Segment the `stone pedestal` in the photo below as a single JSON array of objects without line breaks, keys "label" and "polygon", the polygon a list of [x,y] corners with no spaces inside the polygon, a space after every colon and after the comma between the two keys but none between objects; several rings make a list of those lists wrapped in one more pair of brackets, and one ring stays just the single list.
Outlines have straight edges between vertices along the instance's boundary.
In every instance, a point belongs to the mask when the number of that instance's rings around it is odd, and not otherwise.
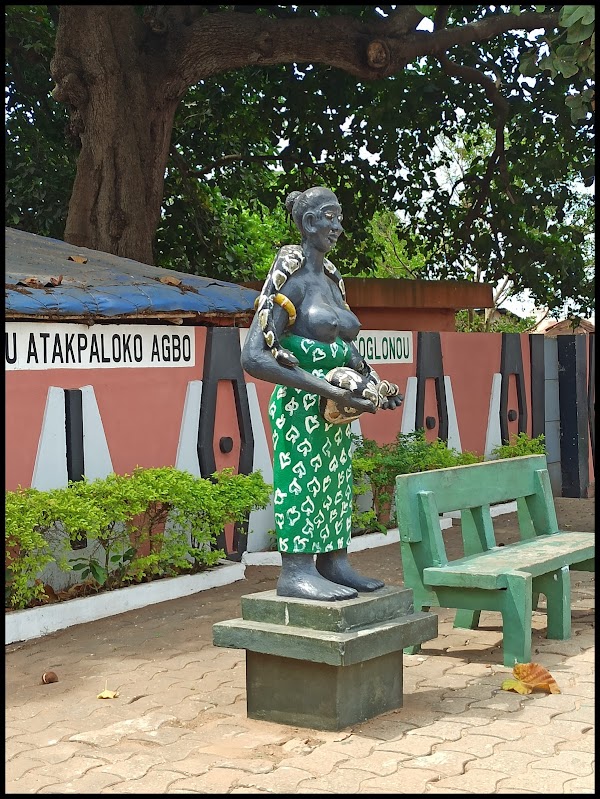
[{"label": "stone pedestal", "polygon": [[398,587],[386,586],[376,592],[362,594],[351,600],[328,602],[279,597],[274,590],[247,595],[241,598],[242,617],[217,623],[213,627],[213,644],[219,646],[246,649],[247,717],[317,729],[337,731],[403,706],[403,649],[437,637],[437,615],[426,612],[413,612],[413,590]]}]

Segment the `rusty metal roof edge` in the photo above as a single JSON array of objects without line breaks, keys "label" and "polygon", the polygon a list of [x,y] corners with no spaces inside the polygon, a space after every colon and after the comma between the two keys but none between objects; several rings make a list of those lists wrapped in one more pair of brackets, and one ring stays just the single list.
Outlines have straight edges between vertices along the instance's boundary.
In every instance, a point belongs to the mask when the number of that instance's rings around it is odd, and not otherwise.
[{"label": "rusty metal roof edge", "polygon": [[234,317],[239,314],[253,314],[256,291],[236,284],[141,263],[107,253],[71,245],[61,241],[5,227],[5,280],[6,288],[5,311],[7,315],[35,318],[49,317],[59,319],[88,317],[132,318],[141,313],[145,315],[195,313],[210,318],[214,313]]}]

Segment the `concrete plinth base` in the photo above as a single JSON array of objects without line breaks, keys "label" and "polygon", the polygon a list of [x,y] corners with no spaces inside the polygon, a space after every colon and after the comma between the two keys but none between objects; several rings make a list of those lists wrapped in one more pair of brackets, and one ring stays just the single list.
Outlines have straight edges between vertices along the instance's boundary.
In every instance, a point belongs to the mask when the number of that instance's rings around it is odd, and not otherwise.
[{"label": "concrete plinth base", "polygon": [[413,611],[412,590],[387,586],[377,591],[347,601],[327,602],[280,597],[273,590],[241,597],[242,618],[225,621],[213,625],[214,645],[246,649],[247,709],[249,717],[316,729],[337,731],[402,706],[403,694],[403,648],[437,637],[437,615]]}]

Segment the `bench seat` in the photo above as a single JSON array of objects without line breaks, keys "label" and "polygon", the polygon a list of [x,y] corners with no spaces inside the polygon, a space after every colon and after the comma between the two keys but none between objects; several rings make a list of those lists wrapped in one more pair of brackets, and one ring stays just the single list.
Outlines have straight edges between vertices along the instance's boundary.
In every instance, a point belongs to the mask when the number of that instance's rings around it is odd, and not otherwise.
[{"label": "bench seat", "polygon": [[428,567],[423,570],[423,578],[426,585],[437,586],[477,587],[483,589],[505,588],[507,583],[505,575],[513,571],[526,572],[535,577],[555,571],[566,565],[570,566],[593,558],[595,553],[595,541],[593,533],[560,531],[552,535],[548,535],[495,548],[481,554],[468,556],[454,561],[442,567]]}]

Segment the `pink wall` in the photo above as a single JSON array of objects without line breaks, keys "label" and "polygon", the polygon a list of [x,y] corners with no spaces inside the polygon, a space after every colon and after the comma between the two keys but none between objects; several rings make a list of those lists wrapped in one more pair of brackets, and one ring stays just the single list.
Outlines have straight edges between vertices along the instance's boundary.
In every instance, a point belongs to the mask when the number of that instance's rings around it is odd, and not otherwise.
[{"label": "pink wall", "polygon": [[196,365],[192,367],[173,367],[90,369],[54,369],[34,371],[12,371],[6,373],[6,471],[5,488],[13,491],[18,485],[27,486],[31,484],[49,386],[66,389],[78,389],[87,385],[93,385],[114,469],[118,473],[131,472],[136,466],[155,467],[175,463],[182,415],[188,381],[201,379],[206,329],[198,326],[195,330],[196,346]]},{"label": "pink wall", "polygon": [[[129,472],[137,466],[149,467],[175,464],[188,382],[202,380],[206,334],[206,328],[196,327],[194,331],[196,349],[195,366],[182,367],[63,369],[8,371],[6,375],[6,489],[31,485],[47,394],[50,386],[67,389],[93,386],[114,470],[120,473]],[[502,334],[441,332],[440,336],[444,374],[450,376],[462,449],[484,454],[493,375],[500,372]],[[239,459],[240,441],[233,390],[230,381],[219,381],[214,439],[214,451],[217,468],[236,467]],[[361,418],[362,435],[384,443],[392,441],[401,428],[403,409],[392,412],[382,411],[373,416],[365,413]],[[406,394],[408,378],[416,376],[417,358],[417,333],[413,332],[413,363],[379,364],[375,367],[381,377],[399,384],[401,392]],[[257,381],[256,386],[264,427],[270,442],[267,406],[273,385]],[[521,337],[526,403],[530,410],[530,372],[528,336],[524,333]],[[438,417],[432,379],[426,385],[425,416]],[[218,442],[223,435],[233,438],[233,452],[221,453]],[[515,382],[509,382],[509,408],[518,409]],[[509,431],[516,433],[519,425],[517,419],[509,424]],[[426,433],[433,439],[438,431],[436,427]],[[590,456],[590,479],[593,483],[593,465]],[[526,431],[531,434],[531,411]]]},{"label": "pink wall", "polygon": [[[484,452],[493,374],[501,371],[501,333],[476,334],[445,332],[440,335],[444,373],[451,378],[462,449],[480,454]],[[364,414],[360,417],[361,429],[364,436],[385,443],[393,441],[401,427],[403,408],[392,412],[381,411],[374,415]],[[415,355],[412,364],[378,364],[376,369],[380,377],[399,384],[401,393],[406,394],[407,378],[416,376],[416,332],[413,336]],[[530,374],[528,337],[524,333],[521,337],[527,408],[530,408]],[[269,430],[266,408],[272,389],[271,385],[257,381],[255,385],[262,406],[264,427]],[[426,388],[425,415],[437,418],[437,407],[433,380],[428,380]],[[518,409],[515,380],[510,379],[508,392],[509,408]],[[513,422],[509,422],[509,432],[516,434],[518,430],[518,418]],[[431,440],[437,436],[437,427],[426,433]],[[531,433],[531,413],[529,415],[527,432]],[[247,382],[255,382],[249,376]]]}]

